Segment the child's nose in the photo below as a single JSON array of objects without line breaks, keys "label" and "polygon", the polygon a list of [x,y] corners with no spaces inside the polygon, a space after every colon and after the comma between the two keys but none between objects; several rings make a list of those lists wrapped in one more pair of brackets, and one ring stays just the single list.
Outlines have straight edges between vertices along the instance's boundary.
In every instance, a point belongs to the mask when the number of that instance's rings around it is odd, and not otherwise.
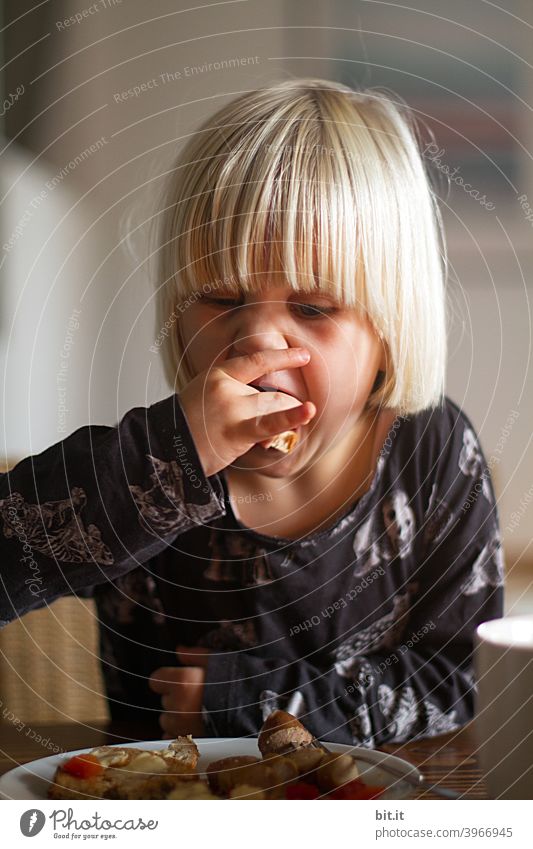
[{"label": "child's nose", "polygon": [[294,334],[286,325],[286,320],[274,304],[267,305],[261,304],[249,304],[237,311],[236,320],[237,324],[234,330],[234,355],[249,355],[257,351],[272,349],[283,349],[304,344],[305,340],[293,338]]},{"label": "child's nose", "polygon": [[269,350],[282,350],[291,347],[283,335],[276,331],[260,331],[256,332],[250,332],[245,335],[241,335],[235,342],[229,356],[248,356],[258,351]]}]

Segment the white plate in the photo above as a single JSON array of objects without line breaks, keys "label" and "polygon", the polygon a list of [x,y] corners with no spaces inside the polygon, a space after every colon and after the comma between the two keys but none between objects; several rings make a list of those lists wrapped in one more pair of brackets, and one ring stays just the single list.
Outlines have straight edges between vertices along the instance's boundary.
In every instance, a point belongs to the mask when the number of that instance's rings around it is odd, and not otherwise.
[{"label": "white plate", "polygon": [[[413,786],[406,781],[399,779],[387,772],[387,764],[399,770],[402,775],[409,775],[418,781],[420,774],[416,767],[406,761],[383,752],[333,743],[325,743],[332,751],[351,754],[357,760],[358,751],[373,763],[358,763],[361,776],[366,783],[383,786],[388,788],[381,798],[388,799],[408,798],[413,793]],[[47,790],[57,768],[61,762],[75,755],[92,751],[88,749],[81,749],[67,754],[61,753],[34,761],[11,770],[0,778],[0,798],[11,799],[43,800],[47,798]],[[259,756],[256,738],[200,738],[195,741],[200,752],[199,773],[212,761],[233,755],[250,755]],[[142,748],[148,750],[157,750],[166,748],[169,741],[158,740],[116,745]]]}]

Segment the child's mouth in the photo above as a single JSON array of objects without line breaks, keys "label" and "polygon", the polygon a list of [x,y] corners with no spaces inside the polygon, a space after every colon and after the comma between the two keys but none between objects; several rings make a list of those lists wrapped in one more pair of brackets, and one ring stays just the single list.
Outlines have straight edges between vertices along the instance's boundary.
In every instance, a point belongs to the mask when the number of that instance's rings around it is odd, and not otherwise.
[{"label": "child's mouth", "polygon": [[[285,451],[277,447],[269,445],[270,440],[264,440],[256,444],[261,448],[266,451],[273,451],[277,454],[279,454],[282,456],[291,452],[289,451]],[[255,386],[256,389],[263,392],[273,392],[284,391],[277,388],[277,387],[266,385],[260,386]],[[287,430],[287,434],[290,430],[297,435],[298,428],[291,428]]]},{"label": "child's mouth", "polygon": [[260,392],[282,392],[292,397],[296,398],[296,400],[300,401],[302,400],[295,392],[281,386],[269,385],[267,383],[263,383],[258,380],[257,382],[253,382],[248,385]]},{"label": "child's mouth", "polygon": [[[255,386],[254,387],[252,383],[253,388],[261,392],[283,392],[286,394],[292,395],[293,394],[281,388],[273,386],[266,385],[262,386]],[[296,396],[291,396],[294,397]]]}]

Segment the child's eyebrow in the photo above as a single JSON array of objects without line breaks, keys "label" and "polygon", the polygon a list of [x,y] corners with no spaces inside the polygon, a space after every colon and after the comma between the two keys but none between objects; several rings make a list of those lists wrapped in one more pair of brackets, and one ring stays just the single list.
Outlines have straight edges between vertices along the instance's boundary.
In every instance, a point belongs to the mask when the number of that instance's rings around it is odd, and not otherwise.
[{"label": "child's eyebrow", "polygon": [[339,301],[338,296],[334,293],[330,291],[323,289],[315,289],[311,290],[299,289],[293,291],[295,295],[303,297],[324,297],[335,301]]},{"label": "child's eyebrow", "polygon": [[316,289],[310,290],[298,289],[291,292],[298,298],[306,298],[310,300],[323,298],[324,299],[339,307],[343,306],[343,300],[337,293],[324,289]]},{"label": "child's eyebrow", "polygon": [[[311,289],[300,288],[296,289],[291,286],[286,286],[285,291],[286,297],[306,298],[310,299],[315,298],[323,298],[342,306],[342,300],[338,294],[329,290],[317,288]],[[269,287],[261,288],[247,292],[241,284],[236,283],[222,284],[213,287],[213,292],[223,296],[243,297],[253,295],[256,290],[259,294],[262,291],[268,291]]]}]

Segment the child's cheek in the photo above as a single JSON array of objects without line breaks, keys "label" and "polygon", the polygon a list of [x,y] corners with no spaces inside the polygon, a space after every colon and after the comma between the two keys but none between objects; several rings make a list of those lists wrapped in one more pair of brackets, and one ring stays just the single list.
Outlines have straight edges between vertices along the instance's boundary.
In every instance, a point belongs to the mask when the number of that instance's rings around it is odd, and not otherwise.
[{"label": "child's cheek", "polygon": [[187,359],[196,374],[200,373],[212,365],[219,355],[219,348],[223,343],[220,332],[216,332],[215,327],[203,316],[201,310],[191,306],[182,317],[180,325],[183,348],[186,353]]}]

